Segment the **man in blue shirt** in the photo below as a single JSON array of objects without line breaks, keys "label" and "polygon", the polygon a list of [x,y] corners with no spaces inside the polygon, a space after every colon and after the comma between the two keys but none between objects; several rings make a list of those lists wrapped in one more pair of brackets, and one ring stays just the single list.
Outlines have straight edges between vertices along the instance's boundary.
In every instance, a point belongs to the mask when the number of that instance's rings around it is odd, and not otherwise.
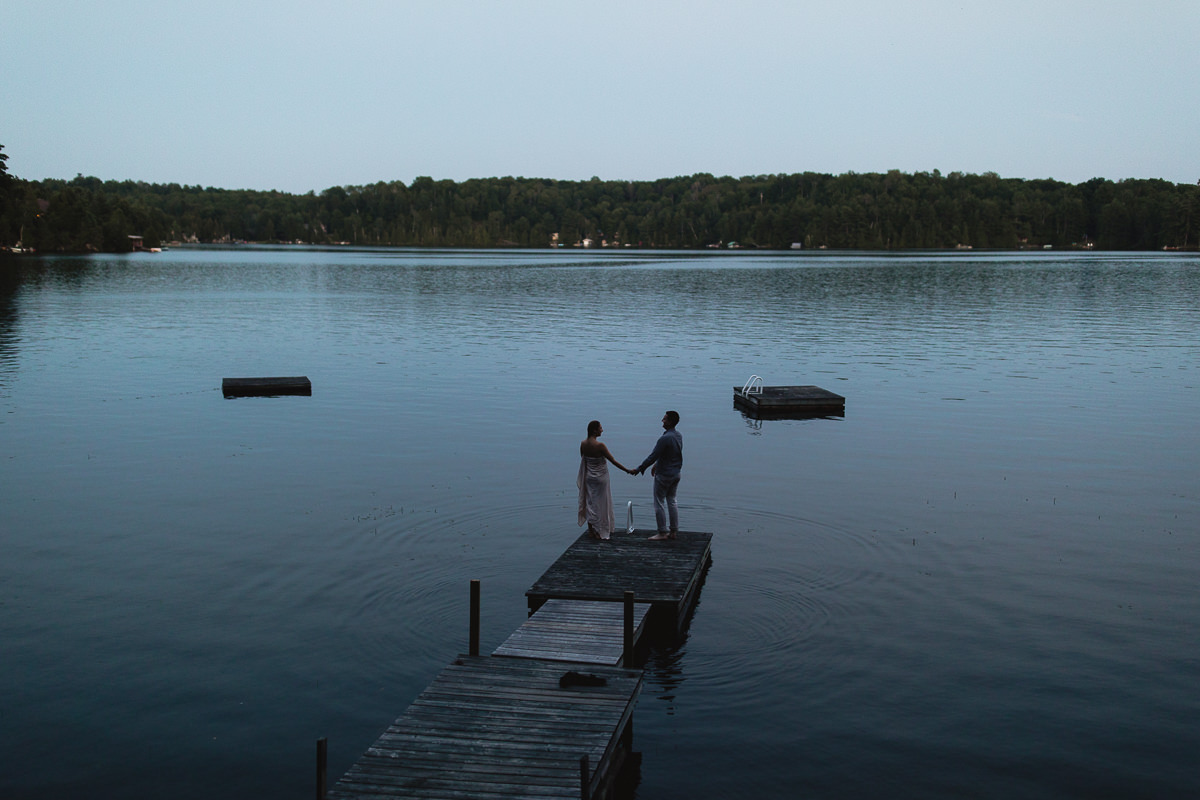
[{"label": "man in blue shirt", "polygon": [[662,418],[663,433],[658,440],[652,452],[633,473],[640,474],[652,465],[651,473],[654,477],[653,498],[658,533],[648,538],[653,540],[676,539],[679,527],[676,493],[680,478],[682,463],[682,436],[676,429],[680,417],[676,411],[668,410]]}]

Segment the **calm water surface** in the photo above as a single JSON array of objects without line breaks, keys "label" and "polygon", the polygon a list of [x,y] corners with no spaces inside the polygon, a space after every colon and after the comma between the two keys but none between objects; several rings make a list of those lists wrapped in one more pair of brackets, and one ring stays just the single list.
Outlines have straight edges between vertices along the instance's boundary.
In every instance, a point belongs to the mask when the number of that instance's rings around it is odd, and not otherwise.
[{"label": "calm water surface", "polygon": [[[634,465],[651,450],[664,408],[680,411],[686,459],[680,494],[684,528],[714,531],[714,560],[686,638],[653,653],[635,719],[635,748],[644,754],[636,797],[1177,797],[1200,791],[1194,758],[1200,750],[1200,425],[1200,258],[1171,254],[672,254],[202,248],[125,256],[0,261],[0,737],[2,798],[306,797],[312,794],[314,740],[330,737],[330,774],[340,775],[466,643],[469,579],[483,580],[483,648],[496,647],[525,617],[524,591],[573,539],[577,444],[596,417],[616,458]],[[816,384],[848,397],[845,418],[754,422],[732,408],[732,388],[755,372],[772,384]],[[304,374],[314,382],[312,397],[223,399],[221,377]],[[613,474],[618,517],[632,500],[638,525],[650,524],[650,479]]]}]

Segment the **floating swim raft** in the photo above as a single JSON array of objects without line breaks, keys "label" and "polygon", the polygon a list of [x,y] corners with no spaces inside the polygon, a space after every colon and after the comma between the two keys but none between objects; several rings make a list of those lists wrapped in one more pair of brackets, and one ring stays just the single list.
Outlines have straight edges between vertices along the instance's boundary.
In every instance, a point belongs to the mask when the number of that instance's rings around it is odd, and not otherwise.
[{"label": "floating swim raft", "polygon": [[298,395],[311,396],[312,390],[310,379],[301,375],[294,377],[261,377],[239,378],[224,378],[222,382],[223,394],[227,397]]},{"label": "floating swim raft", "polygon": [[754,416],[769,417],[843,415],[845,408],[845,397],[814,385],[778,386],[764,386],[761,377],[754,375],[741,387],[734,387],[734,406]]}]

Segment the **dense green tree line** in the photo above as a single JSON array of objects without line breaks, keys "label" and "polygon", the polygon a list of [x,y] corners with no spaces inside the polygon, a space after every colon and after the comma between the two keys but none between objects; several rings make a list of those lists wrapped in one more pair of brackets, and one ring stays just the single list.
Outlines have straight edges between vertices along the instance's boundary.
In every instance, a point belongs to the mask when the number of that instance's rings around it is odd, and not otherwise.
[{"label": "dense green tree line", "polygon": [[1200,240],[1200,187],[1157,180],[1092,180],[1076,185],[1050,180],[1004,179],[995,174],[873,173],[768,175],[736,178],[704,174],[651,181],[564,181],[503,177],[458,182],[421,177],[412,181],[340,187],[305,194],[109,181],[80,176],[72,180],[23,181],[9,175],[0,158],[0,245],[22,244],[43,251],[127,250],[130,235],[142,235],[147,246],[173,241],[225,242],[243,241],[451,247],[548,246],[554,236],[567,247],[579,241],[663,248],[692,248],[736,242],[746,247],[785,248],[792,246],[863,249],[1073,247],[1125,250],[1196,248]]}]

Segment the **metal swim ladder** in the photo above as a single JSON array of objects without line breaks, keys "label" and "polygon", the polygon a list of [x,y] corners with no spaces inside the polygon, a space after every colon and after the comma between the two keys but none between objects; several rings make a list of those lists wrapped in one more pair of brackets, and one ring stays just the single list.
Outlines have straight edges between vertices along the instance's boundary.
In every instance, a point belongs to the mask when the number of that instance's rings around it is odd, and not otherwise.
[{"label": "metal swim ladder", "polygon": [[753,373],[743,386],[740,392],[744,395],[749,395],[754,394],[761,395],[763,391],[763,379],[759,376]]}]

